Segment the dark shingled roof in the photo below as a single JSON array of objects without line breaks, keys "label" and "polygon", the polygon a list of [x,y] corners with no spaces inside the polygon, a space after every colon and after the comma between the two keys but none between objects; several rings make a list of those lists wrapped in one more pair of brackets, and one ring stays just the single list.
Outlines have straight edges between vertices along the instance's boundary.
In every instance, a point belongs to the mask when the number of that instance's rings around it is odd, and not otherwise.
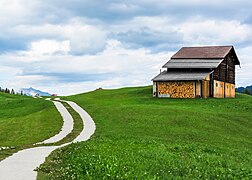
[{"label": "dark shingled roof", "polygon": [[234,46],[205,46],[203,47],[183,47],[175,54],[170,58],[172,59],[223,59],[230,51],[233,47]]},{"label": "dark shingled roof", "polygon": [[201,72],[193,71],[164,71],[162,72],[154,78],[153,77],[152,81],[160,81],[158,82],[165,81],[176,81],[193,80],[201,80],[206,79],[204,78],[212,72],[212,71],[208,70],[210,71],[199,71]]},{"label": "dark shingled roof", "polygon": [[164,66],[163,64],[163,68],[204,68],[217,68],[224,59],[170,59]]}]

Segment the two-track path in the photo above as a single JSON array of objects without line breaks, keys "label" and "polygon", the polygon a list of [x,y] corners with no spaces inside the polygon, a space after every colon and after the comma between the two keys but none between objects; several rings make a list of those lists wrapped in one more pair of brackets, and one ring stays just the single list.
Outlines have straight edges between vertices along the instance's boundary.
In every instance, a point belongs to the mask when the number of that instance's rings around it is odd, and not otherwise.
[{"label": "two-track path", "polygon": [[[84,141],[88,140],[94,133],[96,128],[94,122],[88,113],[75,103],[70,101],[65,101],[80,115],[83,121],[84,127],[81,133],[71,142],[58,146],[44,146],[38,147],[22,150],[16,153],[11,156],[0,162],[0,180],[36,180],[37,172],[33,170],[44,162],[46,157],[54,150],[61,147],[65,146],[73,142],[77,142]],[[43,143],[51,143],[56,142],[62,139],[70,133],[73,128],[73,118],[64,106],[59,102],[54,102],[55,106],[60,113],[63,118],[64,123],[62,129],[60,133],[42,142]]]}]

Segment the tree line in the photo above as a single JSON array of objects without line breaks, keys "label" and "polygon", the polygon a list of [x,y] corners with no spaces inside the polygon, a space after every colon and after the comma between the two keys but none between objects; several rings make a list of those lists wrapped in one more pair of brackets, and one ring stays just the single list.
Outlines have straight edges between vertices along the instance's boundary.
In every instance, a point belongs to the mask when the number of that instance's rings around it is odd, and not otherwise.
[{"label": "tree line", "polygon": [[250,95],[252,95],[252,85],[245,87],[240,87],[236,88],[236,92],[243,93]]},{"label": "tree line", "polygon": [[11,94],[25,95],[23,93],[23,91],[22,91],[19,93],[14,91],[14,89],[11,89],[11,90],[7,88],[1,88],[0,86],[0,92]]}]

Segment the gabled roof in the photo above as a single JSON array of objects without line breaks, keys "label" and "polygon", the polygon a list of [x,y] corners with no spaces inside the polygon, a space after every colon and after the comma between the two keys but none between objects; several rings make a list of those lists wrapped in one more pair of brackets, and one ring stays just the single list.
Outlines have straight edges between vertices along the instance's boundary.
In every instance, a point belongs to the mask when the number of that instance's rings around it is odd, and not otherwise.
[{"label": "gabled roof", "polygon": [[[200,63],[198,60],[203,60],[205,61],[201,61],[201,63],[207,63],[205,65],[201,65],[207,68],[211,68],[216,67],[216,63],[220,60],[224,60],[224,59],[229,53],[232,58],[234,62],[235,65],[240,65],[240,63],[233,46],[203,46],[201,47],[183,47],[176,53],[171,57],[171,60],[178,60],[178,62],[182,60],[187,60],[187,62],[193,66],[188,68],[199,68],[197,66],[197,65],[194,67],[193,63]],[[162,67],[167,67],[172,68],[170,66],[173,61],[167,63]],[[211,66],[207,67],[207,65],[208,64]]]},{"label": "gabled roof", "polygon": [[234,46],[205,46],[203,47],[183,47],[176,53],[170,58],[172,59],[222,59],[230,52],[233,47]]},{"label": "gabled roof", "polygon": [[224,59],[171,59],[162,67],[164,68],[217,68]]},{"label": "gabled roof", "polygon": [[156,81],[162,82],[163,81],[176,81],[193,80],[201,80],[205,79],[207,75],[208,75],[213,72],[209,70],[209,71],[176,71],[164,71],[162,72],[154,78],[151,80],[155,82]]}]

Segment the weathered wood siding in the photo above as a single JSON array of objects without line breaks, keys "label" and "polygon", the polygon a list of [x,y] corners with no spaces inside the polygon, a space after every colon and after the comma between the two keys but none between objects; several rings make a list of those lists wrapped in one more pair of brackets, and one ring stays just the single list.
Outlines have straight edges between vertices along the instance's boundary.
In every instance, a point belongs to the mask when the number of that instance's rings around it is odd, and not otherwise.
[{"label": "weathered wood siding", "polygon": [[223,97],[230,98],[234,98],[235,96],[235,84],[227,83],[215,80],[214,81],[214,97],[217,98],[225,98]]},{"label": "weathered wood siding", "polygon": [[210,95],[210,81],[208,80],[202,80],[202,97],[204,98],[208,98]]},{"label": "weathered wood siding", "polygon": [[175,81],[173,82],[158,82],[157,85],[158,93],[158,97],[163,97],[180,98],[194,98],[195,96],[195,82],[189,81]]},{"label": "weathered wood siding", "polygon": [[224,98],[224,82],[219,81],[215,80],[214,81],[214,97],[217,98]]},{"label": "weathered wood siding", "polygon": [[228,69],[227,73],[228,71],[227,78],[226,82],[233,84],[235,84],[235,66],[234,62],[230,56],[227,56],[228,68]]},{"label": "weathered wood siding", "polygon": [[196,81],[196,92],[195,90],[196,94],[195,97],[197,98],[201,97],[201,81]]},{"label": "weathered wood siding", "polygon": [[229,53],[219,66],[214,71],[214,80],[226,82],[233,84],[235,84],[235,67],[234,60],[231,53]]},{"label": "weathered wood siding", "polygon": [[235,98],[235,85],[230,83],[225,83],[225,87],[226,85],[225,90],[225,97],[228,98]]},{"label": "weathered wood siding", "polygon": [[155,82],[153,82],[153,97],[156,97],[157,95],[157,83]]}]

